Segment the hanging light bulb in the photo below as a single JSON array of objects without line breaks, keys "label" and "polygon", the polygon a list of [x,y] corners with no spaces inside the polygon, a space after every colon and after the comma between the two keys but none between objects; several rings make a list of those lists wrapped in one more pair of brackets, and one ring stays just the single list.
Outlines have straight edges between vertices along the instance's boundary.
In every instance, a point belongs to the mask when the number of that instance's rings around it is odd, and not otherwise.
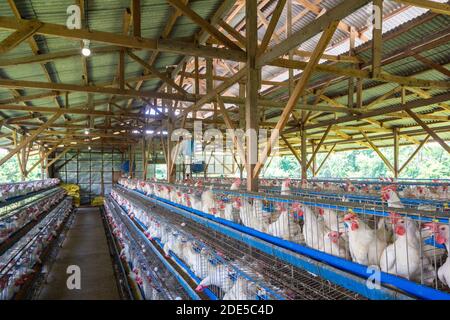
[{"label": "hanging light bulb", "polygon": [[91,149],[91,147],[89,145],[88,148],[89,152]]},{"label": "hanging light bulb", "polygon": [[82,55],[86,57],[87,57],[91,55],[91,51],[89,47],[90,47],[90,41],[88,40],[83,40],[83,47],[81,51]]},{"label": "hanging light bulb", "polygon": [[89,134],[89,129],[85,129],[84,133],[87,135]]}]

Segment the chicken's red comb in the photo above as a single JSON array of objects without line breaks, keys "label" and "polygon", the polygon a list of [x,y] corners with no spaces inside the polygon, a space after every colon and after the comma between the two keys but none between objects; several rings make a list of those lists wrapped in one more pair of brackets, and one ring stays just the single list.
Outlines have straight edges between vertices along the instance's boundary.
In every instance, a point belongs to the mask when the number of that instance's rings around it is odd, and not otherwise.
[{"label": "chicken's red comb", "polygon": [[391,191],[389,190],[395,191],[397,190],[397,186],[393,185],[387,185],[389,186],[382,187],[381,191],[384,192]]},{"label": "chicken's red comb", "polygon": [[393,212],[390,212],[389,214],[392,224],[397,224],[398,220],[401,219],[401,215],[397,213]]}]

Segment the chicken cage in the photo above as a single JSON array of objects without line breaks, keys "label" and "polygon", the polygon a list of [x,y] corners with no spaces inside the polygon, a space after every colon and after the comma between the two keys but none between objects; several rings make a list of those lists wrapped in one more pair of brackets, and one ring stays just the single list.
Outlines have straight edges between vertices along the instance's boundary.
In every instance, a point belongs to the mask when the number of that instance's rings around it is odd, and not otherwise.
[{"label": "chicken cage", "polygon": [[[401,182],[389,180],[378,183],[374,181],[328,180],[313,180],[309,181],[293,180],[288,178],[283,180],[277,179],[262,179],[260,182],[260,191],[266,193],[299,196],[315,196],[324,199],[340,201],[343,199],[347,201],[367,204],[382,205],[386,204],[389,200],[379,196],[393,188],[396,191],[397,197],[390,200],[390,203],[400,202],[403,207],[413,208],[418,210],[435,211],[450,210],[449,206],[450,196],[447,182],[434,182],[430,183],[420,182]],[[198,183],[215,188],[230,188],[245,190],[241,189],[244,184],[240,179],[221,179],[209,178],[205,184],[202,180],[197,180]]]},{"label": "chicken cage", "polygon": [[398,291],[412,297],[423,298],[449,298],[447,280],[449,276],[447,256],[448,244],[448,215],[444,212],[432,212],[406,208],[398,208],[346,201],[337,201],[319,198],[313,195],[303,196],[286,196],[237,192],[230,190],[161,184],[150,182],[122,180],[124,186],[150,196],[164,203],[207,218],[276,245],[299,253],[363,278],[369,278],[371,269],[378,272],[380,285],[394,288]]},{"label": "chicken cage", "polygon": [[126,260],[129,278],[135,282],[138,286],[138,298],[153,300],[161,300],[190,299],[190,297],[167,267],[165,266],[139,231],[124,214],[122,209],[111,197],[105,198],[105,209],[108,222],[112,228],[112,232],[115,238],[119,241],[120,249],[120,258]]},{"label": "chicken cage", "polygon": [[56,237],[64,221],[71,212],[71,204],[72,200],[68,197],[60,201],[54,199],[50,202],[46,202],[49,206],[46,211],[56,203],[59,203],[29,231],[21,239],[17,241],[5,252],[0,257],[0,300],[8,300],[13,298],[26,287],[29,287],[33,278],[37,277],[42,258],[47,252],[47,250],[52,242]]},{"label": "chicken cage", "polygon": [[223,250],[216,250],[195,233],[189,233],[186,222],[175,221],[176,216],[168,215],[155,207],[150,206],[134,195],[116,189],[112,193],[113,197],[142,229],[145,235],[157,244],[165,257],[173,260],[194,283],[192,287],[197,292],[202,293],[212,300],[220,299],[227,300],[246,300],[285,299],[276,287],[271,287],[263,281],[261,275],[235,260],[230,260],[228,256],[224,255]]}]

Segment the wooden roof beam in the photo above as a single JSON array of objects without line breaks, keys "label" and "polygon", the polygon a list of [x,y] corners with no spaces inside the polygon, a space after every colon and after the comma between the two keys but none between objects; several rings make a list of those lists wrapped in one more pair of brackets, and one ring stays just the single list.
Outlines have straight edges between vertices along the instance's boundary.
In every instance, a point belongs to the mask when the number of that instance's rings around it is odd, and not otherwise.
[{"label": "wooden roof beam", "polygon": [[416,113],[409,109],[405,109],[406,112],[431,136],[432,136],[434,140],[440,144],[449,154],[450,152],[450,146],[440,137],[434,132],[432,128],[428,127],[420,118]]},{"label": "wooden roof beam", "polygon": [[403,4],[422,8],[430,10],[433,12],[440,14],[446,15],[450,15],[450,5],[433,1],[427,0],[395,0],[396,2],[403,3]]},{"label": "wooden roof beam", "polygon": [[5,53],[13,49],[37,32],[37,31],[43,24],[39,22],[31,22],[31,23],[23,26],[16,31],[0,42],[0,53]]},{"label": "wooden roof beam", "polygon": [[295,87],[280,117],[274,130],[273,130],[269,140],[262,153],[261,159],[259,160],[254,169],[253,176],[257,177],[259,173],[271,152],[272,147],[278,139],[279,134],[282,132],[288,120],[291,113],[304,91],[312,74],[314,69],[319,61],[322,54],[333,36],[339,22],[337,20],[331,22],[323,33],[314,50],[314,54],[313,54]]},{"label": "wooden roof beam", "polygon": [[210,23],[201,17],[194,11],[188,6],[183,3],[179,0],[166,0],[168,3],[181,12],[187,17],[202,28],[212,36],[218,40],[223,44],[229,48],[234,50],[241,51],[241,48],[238,46],[215,27]]},{"label": "wooden roof beam", "polygon": [[[94,31],[86,29],[68,29],[63,25],[47,23],[42,22],[42,26],[38,29],[37,34],[52,36],[75,40],[81,40],[85,39],[90,41],[134,49],[143,49],[153,51],[171,52],[183,55],[209,57],[213,58],[228,59],[245,62],[245,52],[232,49],[216,48],[170,39],[154,39],[131,37],[115,33],[100,31]],[[0,16],[0,29],[17,30],[26,25],[33,23],[38,20],[24,20],[18,21],[11,17]]]}]

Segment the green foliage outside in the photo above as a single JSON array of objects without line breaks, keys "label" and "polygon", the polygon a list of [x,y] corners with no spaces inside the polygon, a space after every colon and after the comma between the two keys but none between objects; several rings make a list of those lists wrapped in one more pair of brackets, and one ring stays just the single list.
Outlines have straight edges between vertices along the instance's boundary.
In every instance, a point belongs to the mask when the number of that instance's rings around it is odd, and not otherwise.
[{"label": "green foliage outside", "polygon": [[[0,167],[0,183],[5,183],[18,182],[22,181],[22,177],[20,169],[18,160],[16,156],[14,156],[1,166]],[[37,167],[30,172],[28,176],[25,180],[37,180],[41,179],[41,168],[39,164]],[[30,168],[35,162],[39,160],[39,158],[36,154],[35,156],[30,156],[27,167]]]},{"label": "green foliage outside", "polygon": [[[356,151],[340,152],[332,154],[326,161],[317,177],[331,177],[346,178],[350,177],[355,178],[359,177],[366,178],[390,177],[392,174],[375,152],[371,150],[354,150]],[[432,179],[450,179],[450,156],[441,146],[436,143],[429,143],[421,150],[401,173],[399,178]],[[262,177],[270,178],[273,177],[281,177],[300,178],[301,171],[299,163],[294,156],[286,156],[282,157],[274,157],[267,168],[262,171]],[[22,181],[22,178],[17,157],[14,156],[0,167],[0,183],[18,182]],[[159,164],[155,166],[150,165],[148,171],[148,177],[152,177],[155,175],[157,179],[166,179],[166,164]],[[402,166],[409,156],[415,150],[416,146],[408,146],[400,148],[400,166]],[[41,179],[41,169],[38,165],[28,176],[26,180],[36,180]],[[393,163],[393,152],[392,148],[382,148],[380,149],[391,163]],[[31,156],[28,162],[28,167],[32,166],[38,159],[37,155]],[[317,166],[319,166],[326,154],[319,154],[317,157]]]},{"label": "green foliage outside", "polygon": [[[374,151],[370,150],[354,150],[356,151],[340,152],[330,155],[317,176],[322,177],[355,178],[368,178],[389,177],[393,174]],[[438,143],[429,143],[421,150],[401,173],[399,178],[430,179],[450,179],[450,156]],[[284,157],[274,158],[270,164],[263,172],[263,177],[283,177],[300,178],[301,171],[299,163],[294,156],[286,156]],[[415,150],[416,146],[406,146],[400,148],[400,168],[411,154]],[[393,152],[392,148],[382,148],[380,149],[389,161],[393,164]],[[319,166],[326,155],[320,153],[317,157],[317,166]]]}]

